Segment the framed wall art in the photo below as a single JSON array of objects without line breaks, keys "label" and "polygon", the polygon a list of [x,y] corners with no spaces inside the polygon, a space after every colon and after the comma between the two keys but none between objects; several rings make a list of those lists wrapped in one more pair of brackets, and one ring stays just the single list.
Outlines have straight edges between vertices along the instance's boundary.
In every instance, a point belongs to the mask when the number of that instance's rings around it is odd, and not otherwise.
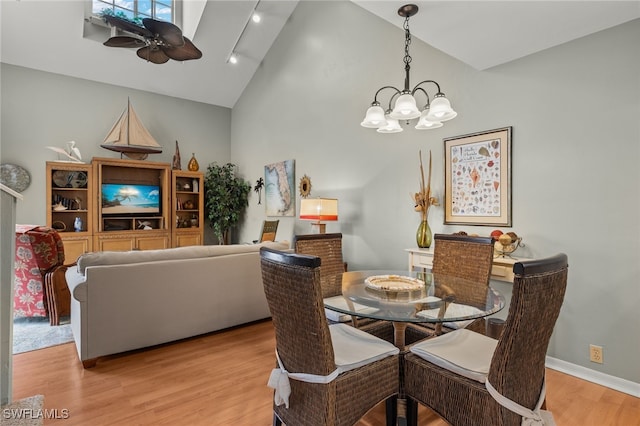
[{"label": "framed wall art", "polygon": [[295,216],[295,194],[294,177],[295,160],[292,159],[270,164],[264,166],[265,178],[265,208],[267,216]]},{"label": "framed wall art", "polygon": [[505,127],[497,129],[448,138],[444,138],[445,170],[445,224],[512,226],[511,209],[511,145],[512,127]]}]

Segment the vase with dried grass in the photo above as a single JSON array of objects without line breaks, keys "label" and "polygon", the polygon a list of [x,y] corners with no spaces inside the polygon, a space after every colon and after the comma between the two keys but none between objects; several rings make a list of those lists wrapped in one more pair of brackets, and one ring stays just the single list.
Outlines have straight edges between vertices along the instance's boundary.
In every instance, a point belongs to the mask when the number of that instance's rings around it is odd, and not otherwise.
[{"label": "vase with dried grass", "polygon": [[432,233],[428,221],[428,216],[429,208],[433,205],[438,205],[438,199],[431,194],[431,178],[432,158],[431,151],[429,151],[429,156],[428,179],[425,186],[425,177],[421,151],[419,151],[420,167],[420,174],[421,176],[419,192],[415,193],[413,197],[415,204],[414,210],[421,213],[421,221],[416,234],[416,241],[419,248],[429,248],[432,241]]}]

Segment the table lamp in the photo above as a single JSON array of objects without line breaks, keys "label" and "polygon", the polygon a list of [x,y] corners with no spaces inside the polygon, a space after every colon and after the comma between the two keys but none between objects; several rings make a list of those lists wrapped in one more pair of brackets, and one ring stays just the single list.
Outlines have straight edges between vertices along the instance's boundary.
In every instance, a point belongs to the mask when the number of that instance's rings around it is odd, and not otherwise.
[{"label": "table lamp", "polygon": [[316,198],[314,199],[306,198],[301,200],[300,215],[300,219],[305,220],[313,220],[312,227],[312,233],[317,234],[324,234],[326,229],[326,224],[320,222],[323,221],[338,221],[338,200],[329,198]]}]

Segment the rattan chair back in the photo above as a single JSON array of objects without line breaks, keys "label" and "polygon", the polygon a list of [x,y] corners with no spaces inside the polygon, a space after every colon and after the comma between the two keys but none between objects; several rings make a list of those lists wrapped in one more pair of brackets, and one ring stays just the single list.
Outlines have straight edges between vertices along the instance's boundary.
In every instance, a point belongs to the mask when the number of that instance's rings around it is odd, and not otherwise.
[{"label": "rattan chair back", "polygon": [[284,253],[262,247],[260,252],[263,284],[276,334],[276,344],[278,353],[283,363],[289,371],[302,372],[324,376],[336,369],[331,340],[322,302],[320,282],[320,258],[312,256]]},{"label": "rattan chair back", "polygon": [[320,257],[321,261],[320,273],[322,286],[322,291],[323,297],[330,297],[342,294],[342,273],[345,272],[345,267],[342,250],[342,233],[330,233],[323,234],[296,235],[294,244],[295,252]]},{"label": "rattan chair back", "polygon": [[488,284],[490,279],[494,252],[494,240],[489,237],[472,237],[464,235],[448,234],[434,234],[434,241],[433,272],[472,280]]},{"label": "rattan chair back", "polygon": [[277,230],[279,224],[279,220],[275,220],[271,221],[265,220],[263,223],[262,230],[260,236],[259,242],[264,242],[275,241]]},{"label": "rattan chair back", "polygon": [[[489,284],[493,260],[494,246],[494,240],[489,237],[473,237],[455,234],[434,234],[434,254],[432,271],[436,277],[441,276],[461,278],[472,281],[478,285],[472,286],[460,284],[456,287],[454,296],[466,304],[480,308],[486,303],[486,288]],[[439,323],[435,325],[427,324],[410,327],[407,337],[407,342],[414,342],[435,334],[451,331],[451,329]],[[484,334],[486,330],[485,319],[478,319],[465,328]],[[443,298],[446,294],[436,295]],[[424,329],[429,330],[425,334]]]}]

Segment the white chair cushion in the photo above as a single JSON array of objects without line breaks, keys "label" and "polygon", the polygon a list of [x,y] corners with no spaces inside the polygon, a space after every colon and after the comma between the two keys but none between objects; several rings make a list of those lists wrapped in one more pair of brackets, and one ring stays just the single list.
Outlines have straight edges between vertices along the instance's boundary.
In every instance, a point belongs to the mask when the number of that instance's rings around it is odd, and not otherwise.
[{"label": "white chair cushion", "polygon": [[289,379],[297,380],[310,383],[329,383],[336,379],[341,373],[352,370],[382,359],[399,353],[399,349],[392,344],[360,330],[345,324],[331,324],[329,328],[333,345],[336,368],[332,373],[326,376],[321,376],[300,372],[288,372],[283,366],[276,350],[276,355],[279,367],[272,370],[268,382],[268,386],[274,389],[274,401],[277,406],[284,404],[289,409],[289,398],[291,391]]},{"label": "white chair cushion", "polygon": [[[336,322],[351,322],[351,315],[338,312],[325,308],[325,314],[327,318],[331,321]],[[330,301],[330,305],[337,307],[342,308],[346,310],[351,310],[351,309],[346,299],[342,296],[334,296],[323,299],[326,301]],[[376,308],[366,306],[355,303],[353,303],[353,307],[357,312],[364,313],[370,313],[376,311]]]},{"label": "white chair cushion", "polygon": [[[475,315],[482,312],[484,312],[475,307],[461,304],[452,303],[446,308],[445,317],[462,317],[470,315]],[[476,320],[467,320],[465,321],[458,321],[446,322],[443,324],[447,327],[455,329],[460,329],[465,328]],[[415,315],[432,318],[438,318],[439,309],[430,309],[419,312]]]},{"label": "white chair cushion", "polygon": [[343,372],[355,369],[370,363],[399,353],[399,349],[392,344],[354,327],[344,324],[333,324],[329,326],[334,352],[335,362],[340,372]]},{"label": "white chair cushion", "polygon": [[485,383],[492,357],[498,341],[484,335],[464,329],[460,329],[437,337],[419,342],[411,347],[410,351],[423,359],[443,368],[481,383]]}]

